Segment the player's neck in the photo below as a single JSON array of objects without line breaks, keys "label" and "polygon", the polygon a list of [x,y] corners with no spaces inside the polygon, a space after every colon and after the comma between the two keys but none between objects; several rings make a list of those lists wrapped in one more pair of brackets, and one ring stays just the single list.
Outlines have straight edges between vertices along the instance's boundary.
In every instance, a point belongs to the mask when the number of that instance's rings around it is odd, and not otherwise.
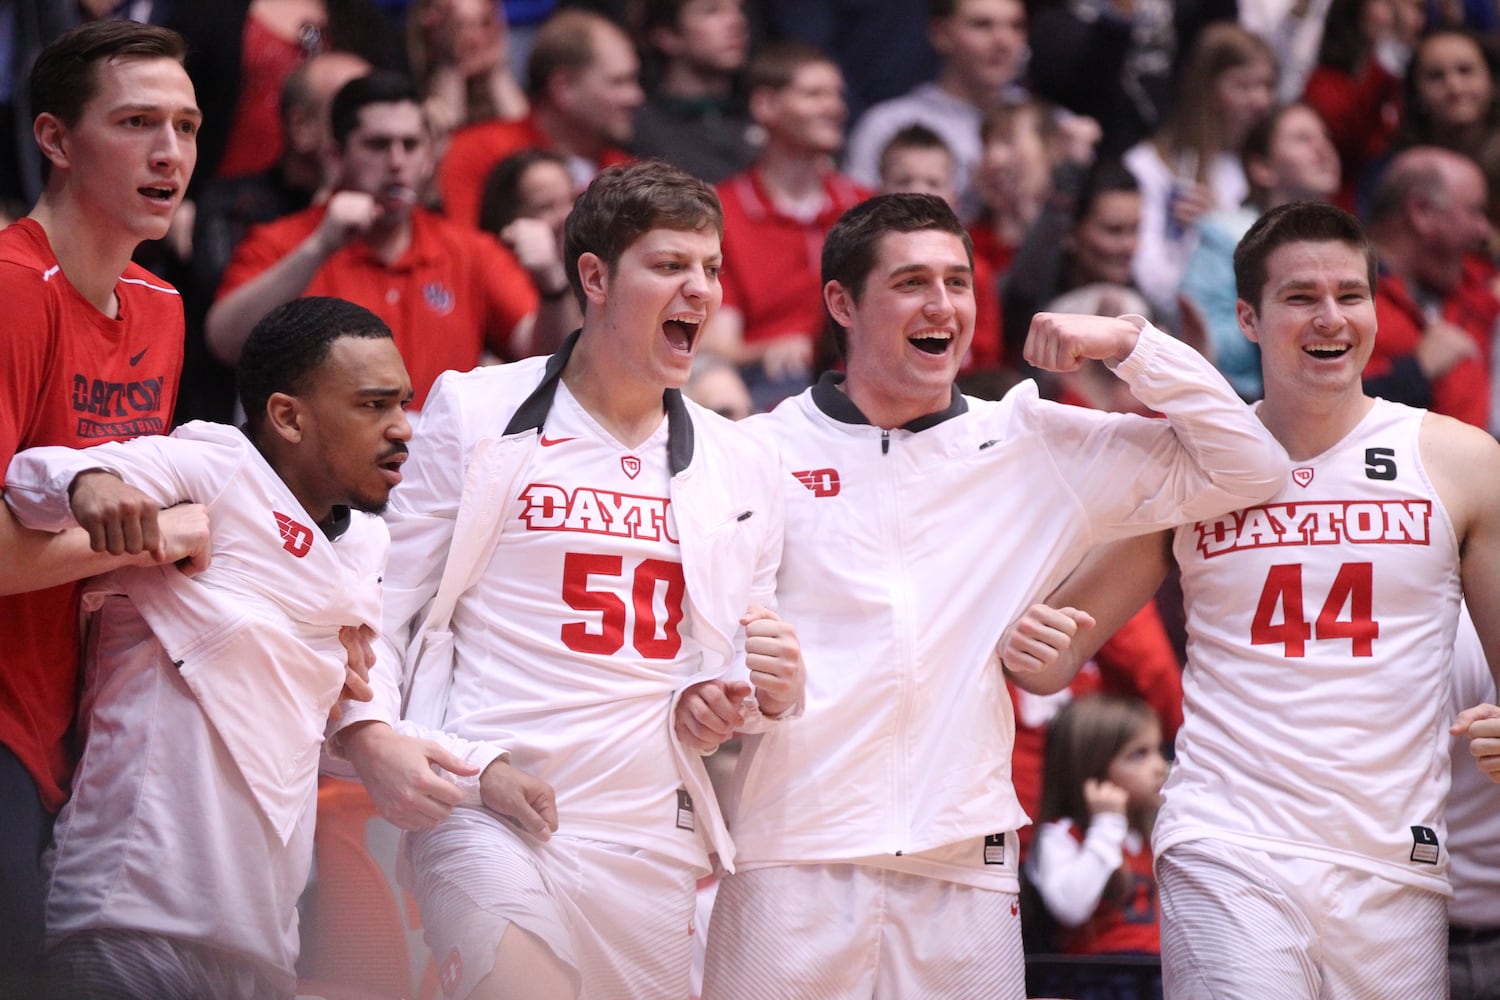
[{"label": "player's neck", "polygon": [[1267,396],[1257,409],[1257,414],[1265,426],[1286,450],[1293,461],[1304,461],[1322,454],[1337,444],[1356,427],[1373,406],[1374,400],[1358,390],[1331,399],[1325,394],[1309,399],[1278,395],[1268,387]]},{"label": "player's neck", "polygon": [[96,220],[89,219],[72,202],[51,198],[44,194],[28,216],[42,227],[63,274],[82,296],[108,317],[117,318],[118,302],[115,292],[116,285],[140,240],[131,234],[113,234],[101,231]]},{"label": "player's neck", "polygon": [[650,437],[659,427],[664,414],[663,386],[640,384],[611,369],[586,350],[576,349],[562,373],[562,380],[579,404],[599,425],[625,447],[634,448]]}]

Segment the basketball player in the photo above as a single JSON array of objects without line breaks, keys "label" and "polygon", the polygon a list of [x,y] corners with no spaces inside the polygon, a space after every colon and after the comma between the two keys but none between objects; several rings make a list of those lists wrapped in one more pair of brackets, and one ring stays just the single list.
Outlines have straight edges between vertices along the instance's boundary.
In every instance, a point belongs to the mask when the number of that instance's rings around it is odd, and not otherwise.
[{"label": "basketball player", "polygon": [[[584,325],[555,356],[441,377],[426,408],[414,455],[388,516],[393,541],[375,705],[349,704],[341,742],[387,818],[412,830],[405,848],[427,938],[451,997],[683,997],[688,991],[696,878],[708,872],[710,851],[734,861],[702,760],[673,739],[670,710],[683,689],[727,674],[744,643],[753,689],[743,676],[713,688],[732,703],[737,724],[754,727],[799,707],[802,671],[793,630],[770,612],[783,535],[777,458],[731,422],[682,398],[701,329],[720,304],[720,206],[710,187],[673,168],[650,162],[604,170],[582,195],[565,225],[570,281],[584,308]],[[396,684],[412,627],[441,586],[446,563],[485,545],[452,614],[453,664],[436,718],[398,722]],[[498,543],[454,525],[466,491],[494,498]],[[432,670],[423,659],[416,680],[424,686]],[[432,772],[432,762],[452,773],[457,784]]]},{"label": "basketball player", "polygon": [[[831,231],[821,257],[825,305],[844,343],[848,374],[832,374],[769,414],[746,421],[782,450],[788,527],[777,588],[782,607],[795,610],[809,669],[805,715],[745,740],[729,808],[739,867],[721,883],[708,941],[704,998],[1018,998],[1024,996],[1014,829],[1027,822],[1010,783],[1012,711],[993,648],[1006,621],[1059,581],[1095,541],[1158,529],[1184,516],[1209,516],[1269,496],[1286,476],[1286,456],[1205,358],[1137,318],[1039,315],[1032,328],[1029,360],[1047,369],[1072,370],[1086,359],[1104,360],[1163,421],[1045,403],[1027,382],[996,404],[963,397],[952,383],[974,333],[972,248],[948,204],[928,194],[879,196],[848,211]],[[677,720],[688,738],[705,749],[725,733],[692,697]]]},{"label": "basketball player", "polygon": [[1266,393],[1257,413],[1294,460],[1290,481],[1270,502],[1095,552],[1071,580],[1006,632],[1001,660],[1018,680],[1045,691],[1064,681],[1111,629],[1155,591],[1173,555],[1182,571],[1189,639],[1184,722],[1154,837],[1163,924],[1164,989],[1170,997],[1446,998],[1449,878],[1442,809],[1448,786],[1448,684],[1461,598],[1466,595],[1491,664],[1500,663],[1500,446],[1488,434],[1452,419],[1365,396],[1360,377],[1376,336],[1374,250],[1354,217],[1324,204],[1296,203],[1270,211],[1248,231],[1234,254],[1240,327],[1261,349]]}]

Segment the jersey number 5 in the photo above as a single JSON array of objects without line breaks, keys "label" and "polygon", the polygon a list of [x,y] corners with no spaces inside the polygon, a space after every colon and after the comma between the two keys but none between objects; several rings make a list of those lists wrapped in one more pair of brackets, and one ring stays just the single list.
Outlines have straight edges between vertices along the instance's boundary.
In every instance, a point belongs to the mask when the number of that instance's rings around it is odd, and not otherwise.
[{"label": "jersey number 5", "polygon": [[[681,563],[646,558],[635,567],[631,592],[632,616],[621,596],[611,591],[589,589],[590,576],[621,578],[624,574],[622,557],[596,554],[566,553],[564,565],[562,596],[571,609],[600,613],[600,631],[592,631],[588,622],[573,622],[561,626],[561,639],[568,648],[578,652],[612,656],[624,646],[627,619],[633,619],[631,637],[634,648],[643,658],[663,660],[675,657],[682,646],[679,628],[683,615],[684,580]],[[658,625],[656,607],[657,584],[665,584],[662,599],[665,620]]]},{"label": "jersey number 5", "polygon": [[[1350,639],[1353,656],[1372,657],[1373,640],[1379,636],[1379,623],[1372,618],[1373,568],[1371,563],[1342,564],[1315,622],[1309,623],[1304,612],[1301,564],[1274,565],[1270,568],[1251,626],[1251,643],[1255,645],[1283,643],[1285,657],[1304,657],[1307,639]],[[1272,621],[1279,607],[1281,622]],[[1348,618],[1340,617],[1347,605]]]}]

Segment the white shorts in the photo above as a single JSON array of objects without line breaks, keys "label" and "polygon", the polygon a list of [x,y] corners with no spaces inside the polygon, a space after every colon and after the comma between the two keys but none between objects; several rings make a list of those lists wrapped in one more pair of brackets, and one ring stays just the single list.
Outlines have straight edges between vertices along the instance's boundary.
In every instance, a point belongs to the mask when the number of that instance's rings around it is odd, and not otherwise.
[{"label": "white shorts", "polygon": [[447,998],[464,998],[494,969],[496,948],[511,923],[538,938],[573,972],[580,996],[595,1000],[680,1000],[688,995],[694,922],[695,874],[689,866],[642,849],[561,836],[542,843],[523,835],[488,812],[460,807],[434,829],[407,835],[405,846],[409,887],[420,908],[425,935]]},{"label": "white shorts", "polygon": [[1388,997],[1409,1000],[1443,1000],[1448,996],[1446,897],[1432,892],[1326,862],[1272,854],[1220,841],[1197,840],[1172,846],[1156,862],[1160,901],[1164,992],[1175,1000],[1243,998],[1247,1000],[1365,1000]]},{"label": "white shorts", "polygon": [[1018,895],[855,864],[813,864],[756,869],[722,877],[709,933],[703,1000],[989,1000],[1021,1000],[1025,995]]}]

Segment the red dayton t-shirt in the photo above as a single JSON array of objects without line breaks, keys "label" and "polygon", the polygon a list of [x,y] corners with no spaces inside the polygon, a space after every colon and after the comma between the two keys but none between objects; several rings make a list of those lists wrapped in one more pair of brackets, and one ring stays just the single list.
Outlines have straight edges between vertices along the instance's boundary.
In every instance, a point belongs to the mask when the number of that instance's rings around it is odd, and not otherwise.
[{"label": "red dayton t-shirt", "polygon": [[[42,445],[82,446],[168,431],[182,367],[184,323],[181,301],[175,289],[133,263],[117,282],[120,318],[108,319],[83,297],[62,274],[42,227],[28,218],[0,231],[0,289],[4,290],[6,315],[0,340],[0,479],[16,451]],[[78,705],[77,583],[26,594],[0,597],[0,620],[8,629],[0,653],[0,742],[20,759],[36,780],[45,805],[54,812],[63,803],[75,758],[65,739]]]}]

